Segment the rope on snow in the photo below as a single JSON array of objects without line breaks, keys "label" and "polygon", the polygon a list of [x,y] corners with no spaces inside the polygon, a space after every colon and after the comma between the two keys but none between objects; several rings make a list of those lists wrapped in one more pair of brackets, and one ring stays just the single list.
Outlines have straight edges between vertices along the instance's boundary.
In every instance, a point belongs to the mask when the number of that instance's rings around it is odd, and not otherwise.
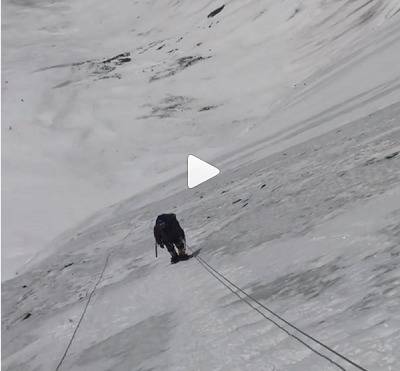
[{"label": "rope on snow", "polygon": [[74,339],[83,320],[91,300],[94,293],[98,285],[101,281],[102,279],[108,263],[111,253],[109,253],[106,258],[103,268],[99,277],[92,290],[90,293],[87,301],[81,315],[72,335],[68,344],[56,368],[56,371],[59,371],[65,359]]},{"label": "rope on snow", "polygon": [[[112,251],[107,255],[102,271],[99,276],[88,297],[88,299],[82,312],[78,322],[71,337],[65,350],[57,366],[55,371],[59,371],[66,357],[75,337],[84,318],[91,300],[96,290],[104,275],[106,268],[107,268]],[[131,228],[126,235],[121,241],[123,243],[126,241],[132,232]]]},{"label": "rope on snow", "polygon": [[[308,334],[267,307],[262,303],[246,292],[219,272],[199,256],[194,256],[203,267],[206,270],[241,300],[265,318],[287,334],[302,344],[316,354],[334,365],[340,369],[345,371],[346,369],[331,358],[323,354],[308,344],[298,336],[288,330],[282,325],[272,318],[271,318],[264,313],[259,308],[254,305],[254,303],[265,310],[285,324],[299,333],[327,350],[358,369],[362,371],[368,371],[368,370],[337,351],[333,349],[319,340]],[[245,296],[243,298],[238,292]]]}]

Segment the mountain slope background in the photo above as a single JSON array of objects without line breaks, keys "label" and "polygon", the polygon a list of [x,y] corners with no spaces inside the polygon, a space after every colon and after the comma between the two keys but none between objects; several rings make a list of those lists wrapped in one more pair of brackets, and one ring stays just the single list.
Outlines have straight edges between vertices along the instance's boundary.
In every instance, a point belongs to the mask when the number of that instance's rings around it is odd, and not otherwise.
[{"label": "mountain slope background", "polygon": [[[188,234],[189,245],[221,272],[302,328],[369,369],[396,370],[399,366],[399,238],[400,64],[400,8],[396,1],[230,1],[215,17],[206,16],[223,3],[176,1],[120,1],[117,6],[105,1],[36,2],[4,1],[3,38],[3,197],[4,213],[3,259],[4,279],[20,273],[2,285],[3,367],[10,370],[44,370],[55,369],[73,333],[89,295],[107,261],[106,269],[63,365],[64,369],[83,370],[217,369],[222,370],[330,370],[336,367],[302,346],[241,303],[193,260],[170,267],[165,251],[155,261],[151,228],[157,213],[175,211]],[[221,168],[221,175],[195,189],[187,190],[184,174],[187,153],[194,153]]]},{"label": "mountain slope background", "polygon": [[397,100],[398,96],[398,5],[396,1],[335,1],[284,2],[267,1],[232,1],[214,18],[206,18],[220,4],[215,2],[143,2],[123,1],[112,7],[105,1],[34,2],[4,1],[3,62],[3,161],[5,177],[3,186],[5,221],[4,278],[11,277],[17,268],[60,233],[102,207],[147,189],[183,172],[188,151],[209,159],[237,152],[259,139],[274,133],[295,132],[301,126],[310,129],[303,120],[316,119],[320,131],[373,111]]}]

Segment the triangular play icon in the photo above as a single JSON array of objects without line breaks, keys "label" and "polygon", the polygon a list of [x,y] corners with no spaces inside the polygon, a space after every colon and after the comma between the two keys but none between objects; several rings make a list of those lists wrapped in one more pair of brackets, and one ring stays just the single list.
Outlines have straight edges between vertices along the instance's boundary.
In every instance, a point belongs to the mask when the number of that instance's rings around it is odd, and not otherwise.
[{"label": "triangular play icon", "polygon": [[189,188],[193,188],[202,183],[214,177],[220,173],[219,169],[193,155],[188,155],[188,171],[187,175],[188,185]]}]

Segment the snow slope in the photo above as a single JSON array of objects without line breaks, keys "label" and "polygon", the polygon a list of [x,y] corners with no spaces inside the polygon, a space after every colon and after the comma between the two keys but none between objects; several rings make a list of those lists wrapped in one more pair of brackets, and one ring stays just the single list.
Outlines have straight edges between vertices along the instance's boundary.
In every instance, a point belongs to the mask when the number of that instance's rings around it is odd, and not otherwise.
[{"label": "snow slope", "polygon": [[[31,3],[7,2],[5,75],[5,118],[3,122],[6,215],[3,251],[8,268],[17,266],[63,230],[17,277],[2,283],[3,367],[7,370],[55,370],[69,342],[100,273],[106,269],[60,369],[83,370],[329,370],[338,368],[286,335],[240,301],[202,268],[195,259],[171,267],[165,250],[154,260],[152,225],[157,214],[167,211],[176,212],[186,231],[191,249],[200,249],[200,256],[279,314],[369,370],[397,370],[400,366],[399,255],[400,175],[399,8],[396,1],[247,1],[232,1],[213,19],[206,15],[221,4],[214,2],[121,2],[117,8],[106,2]],[[203,156],[222,169],[221,175],[193,190],[185,189],[184,166],[188,152]],[[66,231],[76,221],[96,210],[95,214]],[[101,207],[129,195],[133,196],[105,209]],[[46,27],[30,30],[39,18]],[[346,370],[355,369],[337,359]]]},{"label": "snow slope", "polygon": [[189,236],[192,249],[201,249],[200,255],[235,282],[289,320],[368,369],[395,370],[399,368],[399,256],[400,173],[398,156],[393,156],[400,143],[400,132],[397,119],[400,108],[397,104],[316,138],[250,164],[224,173],[196,189],[184,191],[138,208],[135,197],[117,205],[79,227],[59,241],[58,251],[23,274],[3,284],[3,366],[7,370],[50,370],[55,368],[72,335],[87,299],[109,256],[109,262],[62,368],[70,370],[181,370],[209,369],[226,370],[328,370],[336,368],[294,341],[239,301],[194,260],[171,266],[166,253],[162,251],[158,260],[153,256],[151,229],[154,216],[163,209],[177,212]]},{"label": "snow slope", "polygon": [[[4,178],[3,187],[5,222],[3,278],[10,278],[20,266],[59,234],[101,208],[162,183],[185,170],[186,156],[191,152],[211,160],[219,155],[231,158],[232,153],[241,153],[243,148],[268,135],[306,130],[309,134],[314,124],[320,131],[374,111],[398,100],[399,57],[398,1],[231,1],[214,19],[206,16],[220,4],[213,1],[119,1],[116,7],[106,1],[72,1],[64,2],[8,0],[4,2],[3,32],[3,150]],[[119,59],[109,60],[122,53],[128,53]]]}]

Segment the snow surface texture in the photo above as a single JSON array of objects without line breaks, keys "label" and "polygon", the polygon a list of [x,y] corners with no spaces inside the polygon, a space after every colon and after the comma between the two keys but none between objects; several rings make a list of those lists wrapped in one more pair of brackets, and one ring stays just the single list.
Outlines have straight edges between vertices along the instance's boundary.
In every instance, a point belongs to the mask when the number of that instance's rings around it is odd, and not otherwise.
[{"label": "snow surface texture", "polygon": [[[399,100],[399,1],[324,1],[320,0],[298,1],[229,1],[220,13],[209,19],[207,15],[222,4],[214,1],[140,1],[122,0],[115,6],[104,0],[73,0],[65,2],[5,0],[3,4],[5,11],[4,26],[3,101],[5,109],[3,120],[4,210],[7,216],[5,220],[3,278],[11,278],[20,266],[58,235],[99,209],[160,184],[185,171],[187,153],[193,153],[209,161],[218,156],[232,157],[232,153],[242,154],[244,148],[253,148],[255,141],[272,134],[293,135],[293,140],[304,140],[304,136],[295,138],[298,129],[310,136],[369,113]],[[172,193],[165,186],[163,195]]]},{"label": "snow surface texture", "polygon": [[3,284],[3,365],[6,370],[54,370],[72,334],[90,292],[110,253],[109,263],[62,369],[79,370],[195,370],[277,370],[330,370],[334,367],[288,337],[240,302],[193,260],[171,266],[164,250],[157,261],[153,256],[151,229],[154,217],[163,209],[177,212],[188,234],[192,248],[201,248],[201,256],[247,290],[305,330],[372,370],[398,370],[400,303],[399,297],[400,229],[400,174],[397,150],[400,145],[400,131],[397,120],[400,108],[397,104],[289,149],[225,173],[196,189],[182,191],[163,200],[138,208],[135,197],[111,208],[88,221],[58,241],[57,253],[49,256],[25,273]]},{"label": "snow surface texture", "polygon": [[[24,258],[31,256],[38,246],[89,212],[132,193],[137,195],[100,211],[53,240],[17,277],[2,284],[3,366],[5,370],[55,370],[72,335],[107,258],[108,264],[61,369],[68,370],[329,370],[338,369],[285,334],[237,299],[193,259],[171,266],[164,250],[155,261],[152,233],[153,220],[161,212],[175,212],[184,226],[192,249],[201,249],[201,257],[279,314],[369,370],[400,370],[400,222],[400,8],[397,1],[363,1],[231,1],[216,17],[206,18],[221,2],[121,2],[117,8],[104,1],[56,3],[8,2],[6,7],[5,106],[4,141],[6,216],[5,261],[12,266],[18,248]],[[195,189],[187,190],[183,171],[189,151],[212,161],[223,170],[219,176]],[[31,31],[30,25],[46,25]]]}]

